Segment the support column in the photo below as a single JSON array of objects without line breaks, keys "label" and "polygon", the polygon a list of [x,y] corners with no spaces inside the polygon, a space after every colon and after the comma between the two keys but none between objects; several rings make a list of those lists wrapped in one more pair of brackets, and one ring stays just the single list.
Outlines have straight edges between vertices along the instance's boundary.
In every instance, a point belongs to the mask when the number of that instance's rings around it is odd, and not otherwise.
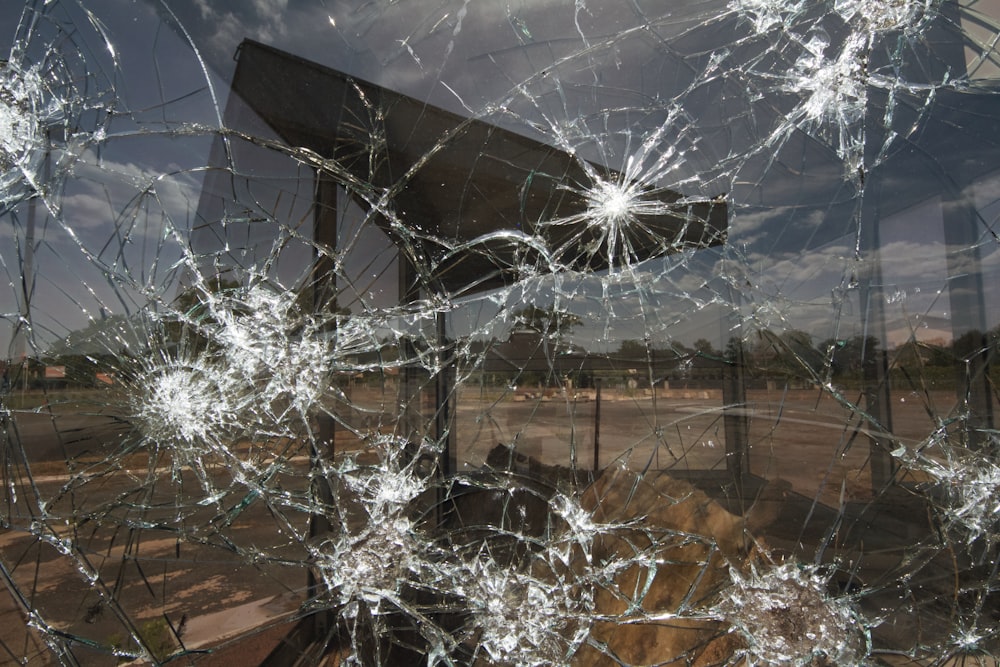
[{"label": "support column", "polygon": [[[336,279],[332,254],[337,246],[337,183],[321,172],[317,172],[315,179],[314,214],[313,236],[315,245],[311,282],[313,310],[331,327],[335,327],[335,320],[329,316],[336,303]],[[335,420],[326,410],[320,410],[316,415],[316,430],[310,452],[311,480],[311,494],[314,507],[329,508],[333,506],[333,490],[330,480],[319,474],[324,462],[332,462],[335,451]],[[333,528],[328,515],[313,510],[309,524],[309,537],[314,538],[330,533]],[[315,641],[328,635],[332,628],[333,618],[331,612],[321,612],[314,615],[313,636],[309,641]],[[320,593],[321,583],[311,568],[308,572],[308,595],[311,600]]]}]

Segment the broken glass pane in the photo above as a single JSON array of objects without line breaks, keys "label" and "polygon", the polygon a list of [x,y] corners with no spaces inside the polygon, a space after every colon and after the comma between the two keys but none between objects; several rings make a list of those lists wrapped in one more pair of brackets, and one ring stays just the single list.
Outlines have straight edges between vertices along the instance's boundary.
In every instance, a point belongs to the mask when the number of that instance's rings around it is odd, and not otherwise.
[{"label": "broken glass pane", "polygon": [[0,9],[0,36],[10,48],[0,67],[0,267],[10,283],[0,291],[0,482],[1,663],[26,664],[497,665],[993,665],[1000,656],[998,403],[1000,154],[1000,5],[994,0],[742,0],[663,3],[260,0],[250,3],[185,0],[32,0]]}]

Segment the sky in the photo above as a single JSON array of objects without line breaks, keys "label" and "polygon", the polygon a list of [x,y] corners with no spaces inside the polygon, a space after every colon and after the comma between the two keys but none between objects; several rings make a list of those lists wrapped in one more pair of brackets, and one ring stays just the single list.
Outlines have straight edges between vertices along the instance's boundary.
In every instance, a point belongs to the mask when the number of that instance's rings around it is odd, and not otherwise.
[{"label": "sky", "polygon": [[[751,27],[726,2],[675,2],[666,15],[636,5],[618,12],[603,3],[507,2],[341,3],[269,0],[212,4],[205,0],[102,0],[86,3],[88,17],[74,1],[51,3],[43,20],[25,36],[24,65],[52,62],[73,71],[86,70],[87,102],[68,106],[80,129],[78,141],[66,147],[59,192],[36,202],[33,311],[35,351],[103,316],[133,314],[173,298],[185,275],[216,260],[190,244],[192,227],[218,222],[198,219],[207,174],[244,181],[257,211],[302,219],[310,194],[298,180],[309,170],[295,156],[243,158],[239,164],[213,164],[211,150],[226,107],[239,42],[252,38],[464,116],[480,118],[621,171],[657,124],[670,123],[662,135],[680,157],[668,167],[649,172],[650,185],[702,196],[724,195],[732,215],[726,248],[660,259],[636,269],[629,284],[614,291],[614,317],[603,278],[576,288],[561,301],[593,322],[576,340],[613,348],[620,339],[654,336],[688,341],[709,330],[719,346],[732,334],[731,315],[753,328],[802,329],[821,339],[858,334],[871,311],[862,286],[875,284],[886,303],[883,316],[890,340],[950,317],[954,268],[971,257],[982,274],[983,326],[995,326],[1000,318],[993,292],[998,254],[988,242],[998,199],[996,151],[979,119],[994,114],[993,102],[943,88],[929,107],[919,82],[889,89],[895,116],[869,114],[863,158],[872,168],[863,187],[836,154],[836,130],[825,117],[783,130],[795,117],[793,83],[780,67],[798,66],[793,52],[815,36],[780,50],[743,37]],[[24,297],[19,287],[30,204],[26,201],[5,216],[3,266],[11,287],[0,291],[0,348],[9,349]],[[381,295],[362,295],[370,307],[383,307],[396,293],[388,283],[363,278],[379,241],[355,241],[344,268]],[[251,246],[239,249],[237,260],[259,264],[275,251],[266,228],[258,225]],[[11,43],[20,12],[10,5],[0,13],[0,38]],[[280,276],[287,284],[302,274],[301,259],[286,259]],[[968,226],[953,216],[971,218],[973,229],[952,243],[942,230]],[[544,300],[551,286],[523,288]],[[714,50],[726,46],[729,60],[719,60]],[[955,202],[972,202],[959,214]],[[871,91],[876,105],[884,89]]]}]

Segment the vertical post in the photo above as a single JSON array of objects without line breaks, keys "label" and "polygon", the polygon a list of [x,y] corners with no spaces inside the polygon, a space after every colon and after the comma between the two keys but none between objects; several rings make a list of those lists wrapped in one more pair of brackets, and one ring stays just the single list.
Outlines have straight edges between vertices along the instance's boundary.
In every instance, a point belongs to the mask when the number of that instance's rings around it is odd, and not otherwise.
[{"label": "vertical post", "polygon": [[600,469],[600,433],[602,380],[601,378],[595,378],[594,383],[595,387],[594,438],[593,461],[593,469],[596,474]]},{"label": "vertical post", "polygon": [[[331,254],[337,245],[337,183],[322,172],[317,172],[315,180],[313,239],[315,243],[312,280],[312,309],[318,313],[334,308],[336,300],[336,278]],[[317,429],[310,453],[311,479],[311,493],[313,502],[321,508],[330,508],[333,503],[333,491],[329,480],[315,473],[323,468],[322,462],[332,460],[335,452],[335,423],[331,415],[322,410],[316,415]],[[333,527],[326,513],[314,511],[310,514],[309,535],[313,538],[329,533]],[[332,615],[328,612],[321,612],[314,615],[313,634],[312,640],[328,635],[332,625]],[[311,568],[308,572],[307,590],[310,600],[319,594],[320,582]],[[335,323],[335,319],[323,317],[320,321]]]},{"label": "vertical post", "polygon": [[[863,203],[857,211],[859,218],[859,247],[866,256],[868,268],[861,277],[860,306],[863,327],[862,374],[863,392],[869,425],[869,465],[871,473],[871,489],[876,496],[893,480],[894,466],[890,453],[892,446],[892,428],[891,389],[888,369],[886,319],[886,307],[881,260],[880,212],[877,205],[872,207]],[[871,199],[878,202],[882,195],[881,184],[869,184],[869,190],[874,191]]]},{"label": "vertical post", "polygon": [[[397,424],[398,434],[410,440],[422,437],[423,427],[420,413],[422,400],[419,371],[413,362],[417,355],[416,347],[410,335],[404,335],[400,341],[400,357],[403,362],[400,371],[397,403],[399,412]],[[397,252],[398,274],[398,292],[400,304],[406,306],[419,299],[420,293],[417,270],[405,250],[405,246],[398,246]]]},{"label": "vertical post", "polygon": [[440,466],[441,473],[446,476],[457,472],[457,453],[454,446],[455,438],[453,413],[455,361],[453,345],[446,335],[447,315],[440,311],[436,317],[437,336],[440,358],[440,365],[435,382],[436,395],[435,416],[435,436],[442,447]]},{"label": "vertical post", "polygon": [[966,446],[977,449],[989,440],[987,433],[993,430],[994,417],[989,376],[990,345],[986,335],[988,325],[986,320],[985,299],[979,238],[982,230],[977,211],[960,192],[954,191],[942,199],[942,205],[948,274],[948,287],[954,350],[956,357],[956,387],[957,397],[965,412],[964,437]]},{"label": "vertical post", "polygon": [[39,195],[35,195],[28,203],[28,208],[25,232],[25,245],[22,257],[21,278],[22,295],[20,317],[15,328],[15,356],[21,359],[21,370],[23,381],[23,389],[27,389],[27,348],[28,324],[31,316],[30,302],[33,294],[34,282],[33,270],[34,258],[35,233],[38,199]]},{"label": "vertical post", "polygon": [[[44,196],[44,192],[37,192],[29,199],[25,233],[25,243],[22,258],[21,276],[22,290],[21,313],[14,331],[14,356],[21,359],[22,392],[29,388],[28,339],[31,310],[30,305],[34,290],[34,251],[39,199]],[[49,126],[45,131],[46,146],[43,167],[43,182],[47,187],[51,178],[51,148],[53,128]]]},{"label": "vertical post", "polygon": [[[324,314],[322,321],[330,323],[329,327],[335,327],[335,319],[328,317],[336,306],[336,279],[332,254],[337,245],[337,215],[338,195],[336,182],[321,172],[317,172],[314,217],[314,259],[312,281],[312,306],[315,312]],[[332,459],[335,451],[334,420],[328,413],[317,414],[318,430],[315,446],[316,450],[315,454],[321,458]]]},{"label": "vertical post", "polygon": [[[862,365],[865,405],[867,413],[878,420],[883,433],[892,433],[891,401],[887,349],[864,349]],[[892,446],[891,439],[876,432],[876,425],[872,424],[870,439],[870,464],[872,479],[872,490],[876,494],[892,480],[895,471],[893,461],[889,453]]]},{"label": "vertical post", "polygon": [[[957,154],[955,159],[941,165],[948,172],[947,189],[942,194],[942,208],[947,262],[949,299],[954,350],[958,359],[956,392],[965,412],[964,435],[966,447],[979,448],[989,443],[994,424],[993,390],[989,376],[992,346],[986,335],[988,328],[985,305],[987,301],[984,288],[981,246],[983,237],[988,238],[988,227],[968,195],[969,186],[973,186],[979,173],[958,169],[966,155]],[[940,67],[952,75],[966,73],[965,49],[962,40],[947,39],[949,27],[962,24],[962,8],[958,2],[947,2],[938,9],[944,20],[939,22],[942,39],[938,42],[945,46]],[[963,172],[970,175],[962,177],[950,177]]]},{"label": "vertical post", "polygon": [[723,356],[722,381],[726,459],[727,472],[735,486],[736,494],[742,509],[744,505],[744,483],[750,470],[749,461],[749,421],[746,394],[746,356],[742,337],[741,294],[738,290],[730,288],[730,302],[736,307],[728,322],[724,318],[721,323],[730,334]]},{"label": "vertical post", "polygon": [[744,478],[749,469],[746,451],[748,444],[748,435],[746,393],[744,378],[744,368],[745,362],[742,342],[739,337],[734,337],[729,340],[723,364],[723,397],[727,471],[735,484],[738,497],[742,500]]}]

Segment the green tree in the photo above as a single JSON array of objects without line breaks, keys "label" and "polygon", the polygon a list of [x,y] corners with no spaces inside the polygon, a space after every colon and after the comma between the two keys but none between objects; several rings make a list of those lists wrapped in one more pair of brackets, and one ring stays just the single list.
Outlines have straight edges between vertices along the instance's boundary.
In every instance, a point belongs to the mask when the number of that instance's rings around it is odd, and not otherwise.
[{"label": "green tree", "polygon": [[648,355],[647,347],[646,343],[640,340],[632,339],[626,339],[621,342],[617,355],[624,359],[645,361]]},{"label": "green tree", "polygon": [[813,346],[811,334],[801,330],[791,329],[780,333],[769,330],[759,331],[759,342],[753,347],[752,356],[755,364],[759,365],[764,372],[775,373],[786,376],[812,379],[822,375],[827,363],[826,342],[817,347]]},{"label": "green tree", "polygon": [[705,338],[700,338],[693,342],[694,350],[698,353],[705,356],[719,356],[719,352],[714,347],[711,341]]},{"label": "green tree", "polygon": [[562,310],[558,310],[551,306],[547,308],[539,308],[532,304],[512,312],[512,322],[515,330],[528,331],[534,332],[546,337],[559,337],[570,334],[573,329],[583,323],[582,319],[577,315]]},{"label": "green tree", "polygon": [[825,355],[830,361],[832,373],[835,377],[858,373],[862,370],[867,359],[874,359],[880,347],[880,341],[875,336],[867,336],[858,335],[845,339],[827,339],[817,346],[817,352]]},{"label": "green tree", "polygon": [[[208,306],[208,298],[203,288],[191,286],[181,289],[170,305],[171,311],[175,315],[163,322],[164,346],[169,347],[182,347],[190,353],[203,350],[208,347],[210,342],[203,332],[198,330],[198,325],[207,322],[211,317]],[[240,283],[235,280],[218,277],[208,279],[206,286],[211,294],[220,294],[237,289]]]}]

